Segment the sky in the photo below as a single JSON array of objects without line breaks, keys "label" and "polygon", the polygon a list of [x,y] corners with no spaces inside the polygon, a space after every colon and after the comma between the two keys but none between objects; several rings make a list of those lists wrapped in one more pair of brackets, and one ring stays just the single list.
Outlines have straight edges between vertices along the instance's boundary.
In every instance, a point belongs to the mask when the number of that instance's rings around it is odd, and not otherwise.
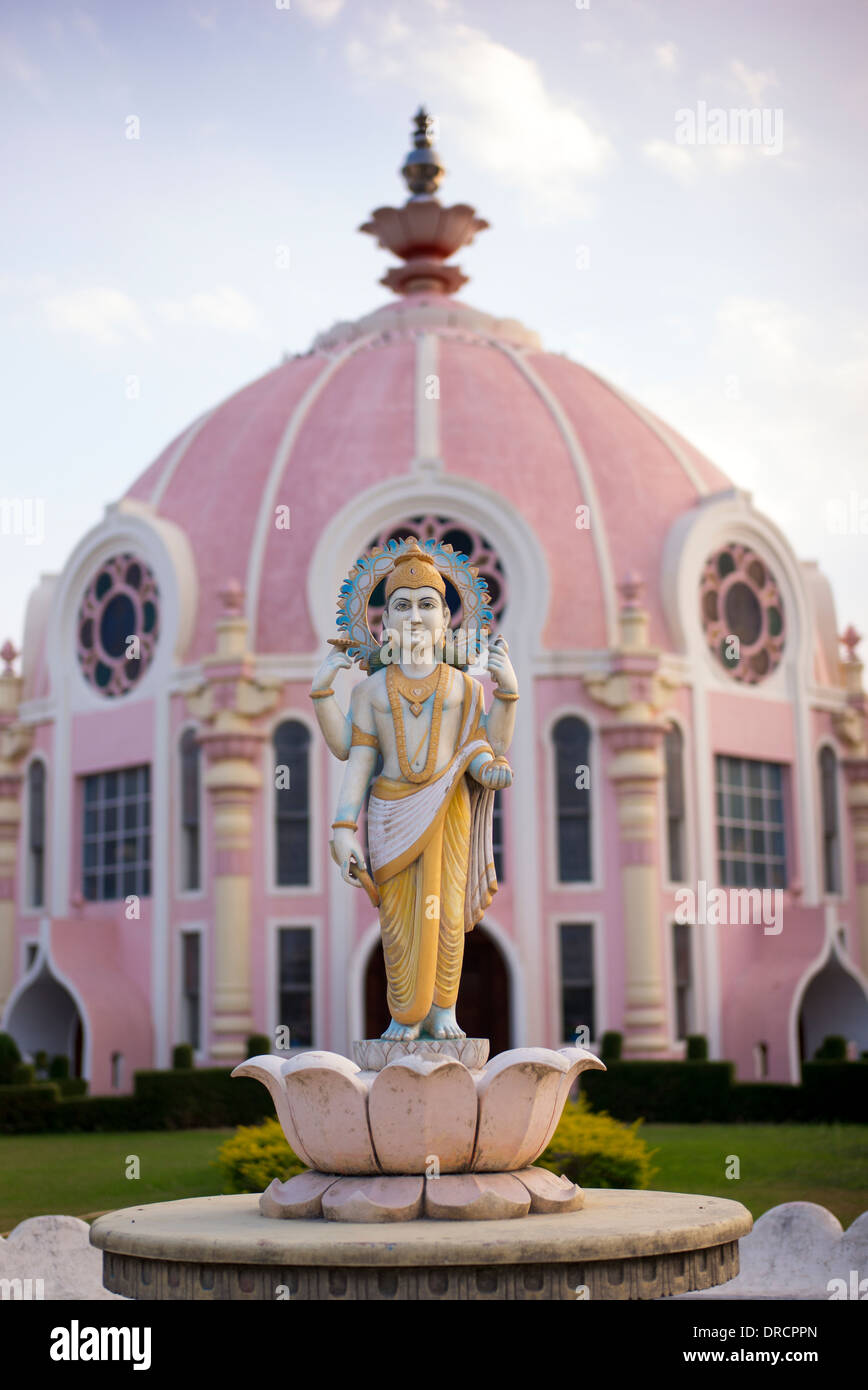
[{"label": "sky", "polygon": [[[23,526],[9,507],[0,515],[0,637],[20,645],[26,597],[42,573],[59,572],[72,548],[167,443],[199,414],[291,353],[305,351],[318,331],[373,310],[392,296],[377,283],[392,259],[356,229],[375,207],[405,200],[399,169],[410,143],[410,118],[421,102],[436,117],[447,174],[440,199],[469,202],[492,225],[455,259],[471,279],[462,300],[538,330],[545,347],[584,363],[656,411],[706,453],[785,531],[800,559],[816,559],[834,587],[839,634],[851,623],[868,638],[868,417],[865,247],[868,240],[866,49],[868,10],[856,1],[580,0],[212,0],[60,4],[6,0],[0,12],[0,328],[2,424],[0,499],[28,505]],[[754,111],[749,130],[728,113]]]}]

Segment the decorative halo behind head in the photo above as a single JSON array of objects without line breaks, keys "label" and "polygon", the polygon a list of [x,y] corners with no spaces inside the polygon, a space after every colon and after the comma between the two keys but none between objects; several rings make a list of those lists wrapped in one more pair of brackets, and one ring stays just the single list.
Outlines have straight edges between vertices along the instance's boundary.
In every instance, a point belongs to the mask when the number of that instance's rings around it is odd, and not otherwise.
[{"label": "decorative halo behind head", "polygon": [[371,673],[382,664],[379,659],[381,644],[371,633],[367,620],[368,603],[375,588],[387,576],[386,595],[400,587],[433,587],[445,598],[445,581],[450,582],[461,596],[463,614],[459,632],[482,631],[492,620],[489,593],[476,568],[470,565],[468,556],[454,551],[451,545],[433,539],[420,546],[416,536],[399,541],[393,539],[386,546],[359,557],[341,587],[338,599],[337,625],[343,638],[348,641],[347,654]]}]

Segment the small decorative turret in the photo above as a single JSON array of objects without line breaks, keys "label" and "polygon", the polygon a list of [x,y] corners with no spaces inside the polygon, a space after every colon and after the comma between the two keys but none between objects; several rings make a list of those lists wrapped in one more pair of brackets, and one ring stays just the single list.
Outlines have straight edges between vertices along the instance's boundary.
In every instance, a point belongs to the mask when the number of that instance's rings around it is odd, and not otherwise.
[{"label": "small decorative turret", "polygon": [[401,295],[425,292],[450,295],[467,283],[467,278],[457,267],[444,264],[459,248],[472,242],[476,234],[490,225],[476,215],[475,209],[465,203],[443,208],[435,195],[446,171],[440,156],[434,147],[434,121],[421,106],[414,119],[413,146],[400,170],[411,194],[403,208],[382,207],[375,210],[370,220],[358,229],[376,237],[379,245],[400,257],[406,264],[390,269],[379,282]]}]

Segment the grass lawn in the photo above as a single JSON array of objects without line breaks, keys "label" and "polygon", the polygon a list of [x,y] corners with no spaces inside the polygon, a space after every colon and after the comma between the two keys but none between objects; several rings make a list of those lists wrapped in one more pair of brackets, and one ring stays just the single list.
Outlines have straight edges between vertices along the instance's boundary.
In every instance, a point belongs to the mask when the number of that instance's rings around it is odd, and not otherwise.
[{"label": "grass lawn", "polygon": [[[212,1165],[222,1141],[235,1131],[229,1128],[180,1131],[0,1135],[0,1233],[8,1233],[20,1220],[42,1214],[86,1215],[140,1204],[218,1193],[221,1185],[219,1170]],[[125,1178],[127,1155],[140,1157],[140,1179]]]},{"label": "grass lawn", "polygon": [[[650,1182],[654,1189],[700,1193],[732,1198],[745,1204],[755,1219],[772,1206],[791,1201],[808,1201],[824,1206],[846,1227],[868,1208],[868,1126],[833,1124],[706,1125],[642,1124],[639,1132],[656,1152],[651,1162],[659,1170]],[[736,1155],[740,1161],[740,1178],[726,1179],[727,1155]]]},{"label": "grass lawn", "polygon": [[[642,1125],[640,1132],[656,1152],[653,1162],[658,1171],[651,1184],[655,1189],[720,1195],[741,1201],[756,1218],[770,1207],[791,1200],[811,1201],[829,1208],[845,1228],[868,1207],[868,1125],[654,1125]],[[0,1233],[7,1233],[21,1220],[41,1214],[58,1213],[81,1216],[144,1203],[214,1194],[220,1190],[220,1174],[213,1164],[219,1146],[231,1129],[182,1131],[13,1135],[0,1137]],[[125,1178],[127,1155],[139,1155],[141,1176],[137,1181]],[[727,1155],[739,1157],[742,1175],[736,1181],[725,1177]]]}]

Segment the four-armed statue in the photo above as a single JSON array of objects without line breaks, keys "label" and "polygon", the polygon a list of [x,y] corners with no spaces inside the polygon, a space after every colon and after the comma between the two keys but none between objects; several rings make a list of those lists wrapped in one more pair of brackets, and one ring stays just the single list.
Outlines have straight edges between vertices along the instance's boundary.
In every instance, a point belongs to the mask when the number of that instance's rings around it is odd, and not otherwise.
[{"label": "four-armed statue", "polygon": [[[447,546],[424,551],[412,537],[381,555],[390,569],[385,580],[384,643],[376,652],[377,669],[353,689],[348,718],[340,710],[330,684],[337,669],[351,666],[350,651],[370,669],[374,649],[341,639],[316,676],[311,694],[330,749],[348,763],[332,828],[332,853],[346,882],[367,888],[379,910],[392,1022],[383,1037],[397,1040],[463,1038],[455,1016],[466,932],[479,922],[497,887],[493,863],[492,816],[494,791],[512,784],[512,771],[503,756],[511,743],[518,692],[506,642],[501,637],[487,647],[487,667],[496,688],[491,713],[484,712],[482,684],[449,662],[485,643],[486,631],[464,629],[456,649],[441,565],[450,572],[463,604],[472,590],[478,612],[487,598],[473,570]],[[380,754],[383,768],[371,787],[367,816],[372,883],[358,836],[358,818]],[[343,598],[370,596],[371,582],[382,566],[356,567]]]},{"label": "four-armed statue", "polygon": [[[533,1165],[551,1138],[578,1073],[604,1064],[580,1047],[520,1047],[489,1059],[489,1040],[466,1037],[455,1018],[466,934],[480,921],[497,888],[492,845],[493,795],[514,780],[505,755],[512,739],[518,690],[505,639],[487,640],[492,617],[487,589],[467,557],[444,543],[410,537],[360,556],[340,590],[337,640],[314,680],[311,694],[328,747],[346,766],[332,829],[331,852],[347,884],[363,887],[379,911],[391,1022],[381,1038],[353,1041],[353,1060],[325,1051],[250,1058],[232,1074],[259,1078],[270,1090],[287,1142],[309,1170],[282,1183],[275,1179],[259,1201],[267,1217],[362,1222],[432,1219],[484,1220],[580,1210],[584,1195],[574,1183]],[[356,662],[367,676],[353,687],[347,714],[341,709],[332,686],[333,677]],[[486,669],[495,687],[491,708],[485,712],[482,686],[467,669]],[[357,823],[367,795],[368,866]],[[375,637],[368,622],[382,603],[382,633]],[[460,603],[460,622],[452,628],[449,590]]]}]

